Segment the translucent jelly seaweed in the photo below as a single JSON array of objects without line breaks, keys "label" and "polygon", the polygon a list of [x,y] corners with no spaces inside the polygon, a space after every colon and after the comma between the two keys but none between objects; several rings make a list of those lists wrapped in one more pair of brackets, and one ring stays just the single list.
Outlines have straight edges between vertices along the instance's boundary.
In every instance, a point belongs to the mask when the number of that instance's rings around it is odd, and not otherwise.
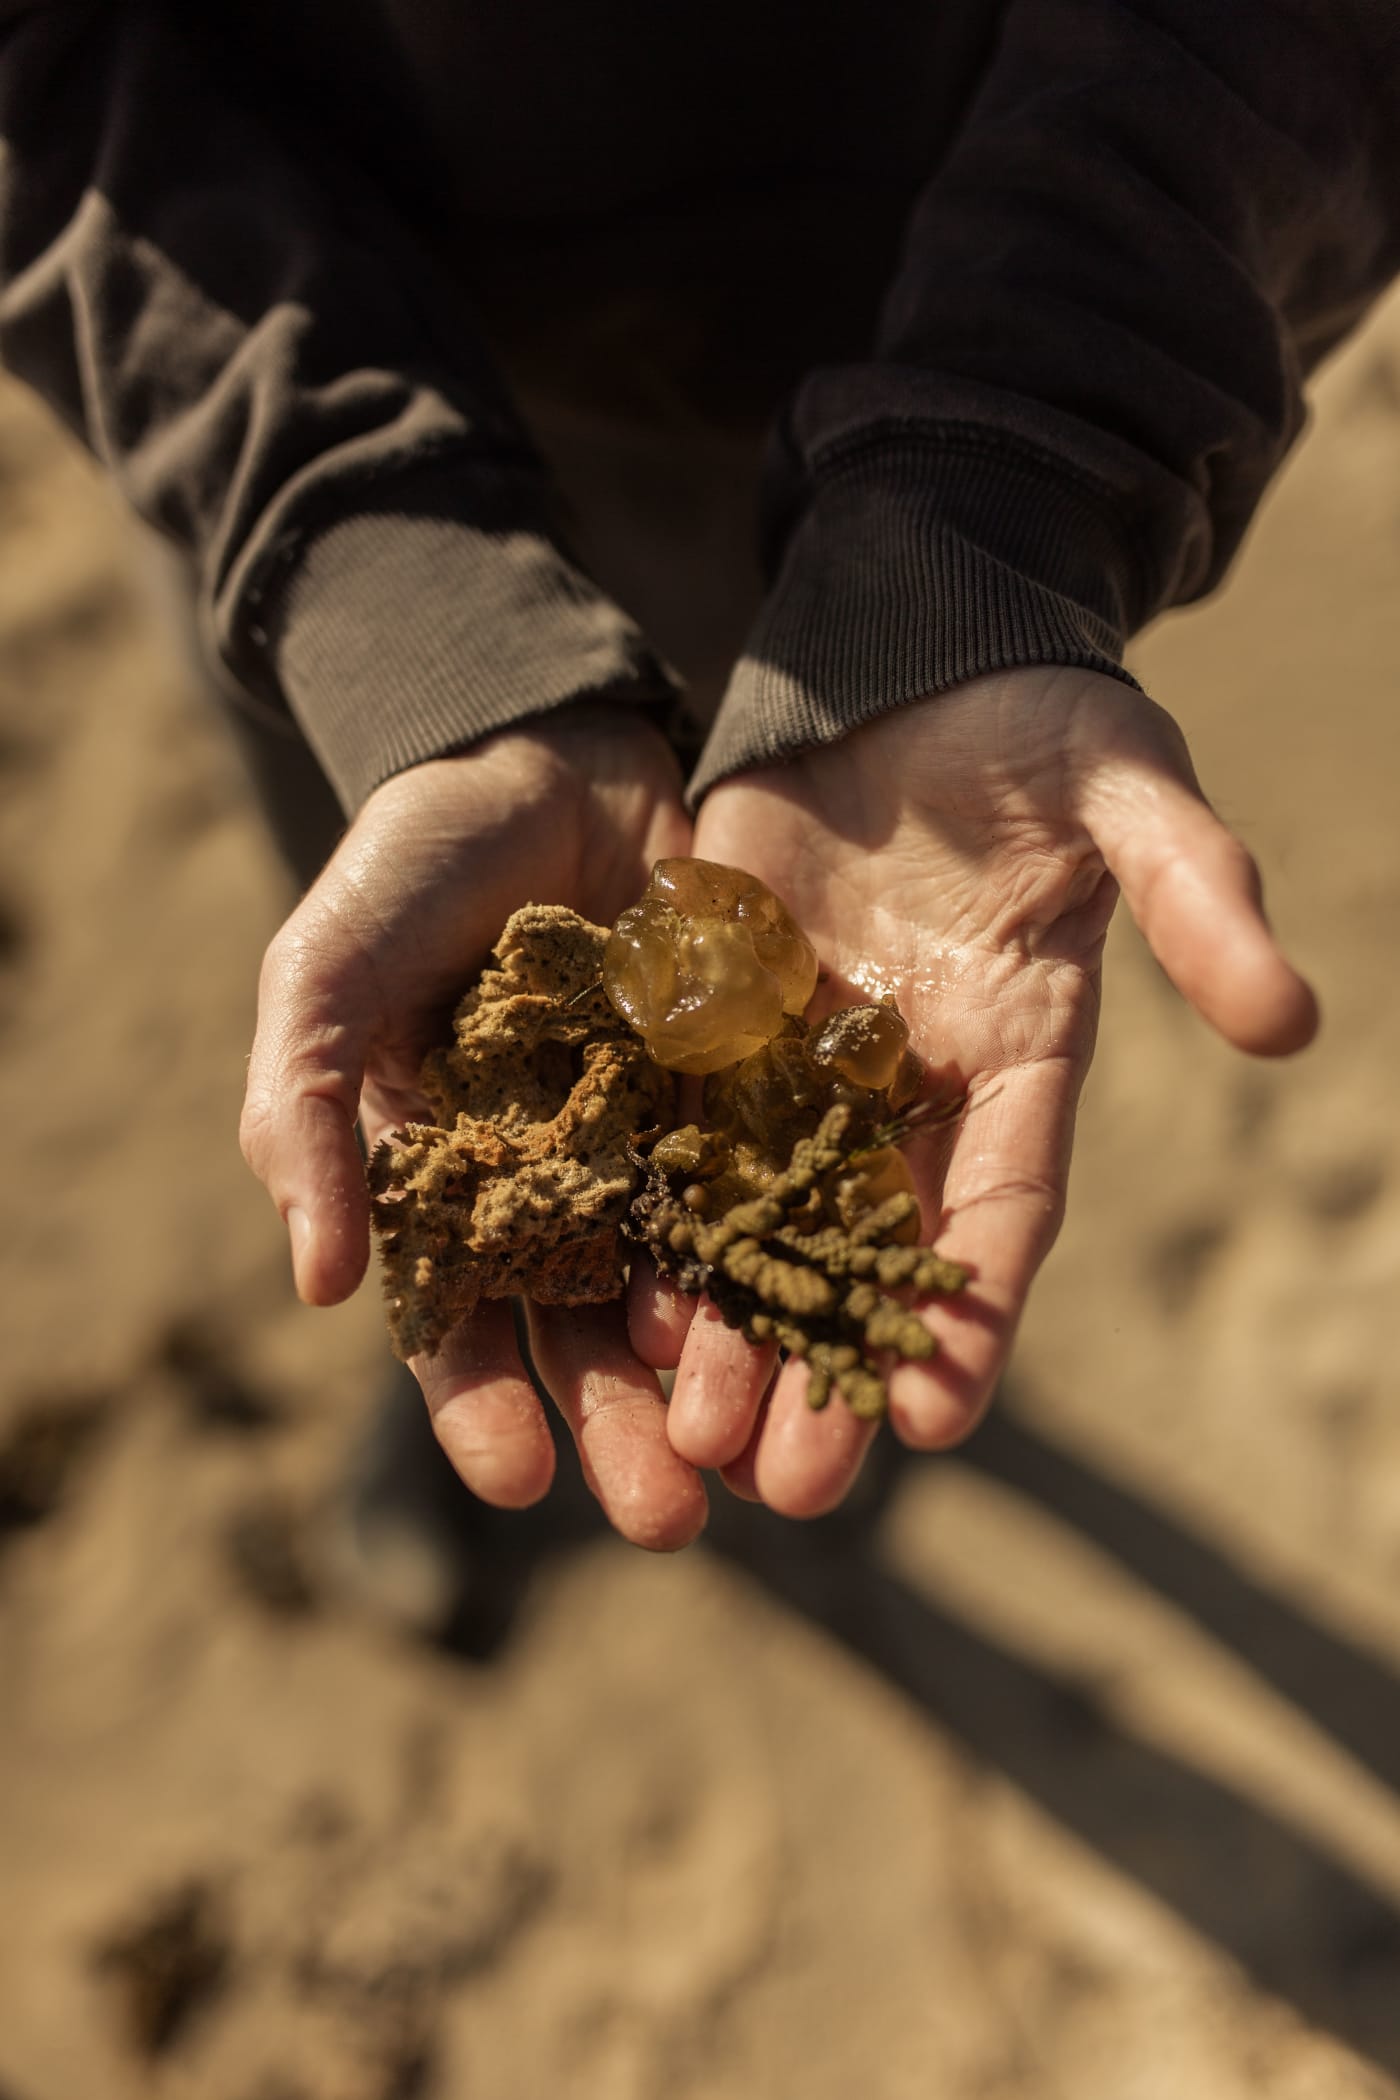
[{"label": "translucent jelly seaweed", "polygon": [[642,898],[620,916],[608,940],[603,965],[605,990],[615,1007],[642,1036],[654,1061],[673,1072],[705,1075],[737,1063],[773,1039],[787,1018],[802,1015],[818,980],[816,952],[782,903],[755,877],[707,860],[675,858],[657,862]]}]

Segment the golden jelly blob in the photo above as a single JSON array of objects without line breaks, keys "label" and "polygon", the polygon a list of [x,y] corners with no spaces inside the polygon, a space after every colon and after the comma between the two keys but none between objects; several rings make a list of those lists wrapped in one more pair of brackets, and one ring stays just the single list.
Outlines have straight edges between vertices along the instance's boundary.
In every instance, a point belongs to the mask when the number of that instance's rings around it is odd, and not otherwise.
[{"label": "golden jelly blob", "polygon": [[853,1084],[882,1091],[892,1086],[908,1044],[909,1028],[898,1012],[890,1006],[868,1004],[846,1008],[832,1015],[811,1037],[808,1048],[814,1062],[829,1067]]},{"label": "golden jelly blob", "polygon": [[756,877],[711,861],[675,858],[657,862],[643,897],[619,917],[605,946],[603,984],[614,1006],[644,1039],[655,1062],[680,1073],[710,1074],[751,1055],[778,1034],[786,1015],[800,1015],[812,995],[817,975],[816,953],[780,901]]}]

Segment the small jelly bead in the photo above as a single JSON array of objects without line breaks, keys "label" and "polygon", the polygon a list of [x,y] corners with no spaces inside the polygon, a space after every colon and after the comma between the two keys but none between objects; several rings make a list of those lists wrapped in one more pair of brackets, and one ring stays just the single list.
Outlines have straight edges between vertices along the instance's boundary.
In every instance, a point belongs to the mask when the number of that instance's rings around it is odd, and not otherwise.
[{"label": "small jelly bead", "polygon": [[716,863],[675,858],[658,862],[644,896],[618,919],[604,951],[604,985],[613,1004],[644,1038],[655,1061],[679,1073],[710,1074],[751,1055],[780,1030],[785,1012],[800,1013],[811,995],[817,976],[816,954],[779,901],[756,878]]},{"label": "small jelly bead", "polygon": [[691,1176],[714,1171],[717,1153],[722,1160],[725,1148],[714,1133],[703,1132],[695,1125],[684,1125],[662,1135],[652,1150],[652,1162],[670,1175],[684,1174]]},{"label": "small jelly bead", "polygon": [[845,1009],[833,1015],[812,1038],[809,1051],[815,1062],[829,1066],[853,1084],[884,1091],[894,1081],[908,1042],[909,1028],[895,1009],[881,1005],[864,1005]]},{"label": "small jelly bead", "polygon": [[[864,1154],[847,1168],[837,1170],[829,1191],[831,1204],[840,1223],[849,1230],[860,1218],[896,1194],[915,1191],[912,1173],[905,1155],[891,1146]],[[919,1218],[911,1217],[906,1226],[899,1228],[894,1236],[896,1241],[911,1242],[918,1238]]]},{"label": "small jelly bead", "polygon": [[827,1096],[822,1074],[811,1065],[805,1041],[780,1035],[742,1063],[705,1095],[706,1114],[719,1123],[747,1130],[764,1148],[789,1152],[797,1137],[812,1127],[802,1113],[811,1108],[818,1116]]}]

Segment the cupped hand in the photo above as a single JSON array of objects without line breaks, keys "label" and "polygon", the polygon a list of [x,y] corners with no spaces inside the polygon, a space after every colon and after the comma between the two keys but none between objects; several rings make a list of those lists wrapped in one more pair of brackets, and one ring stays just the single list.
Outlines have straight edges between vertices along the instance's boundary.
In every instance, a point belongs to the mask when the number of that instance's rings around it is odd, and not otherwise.
[{"label": "cupped hand", "polygon": [[[1004,1365],[1028,1291],[1062,1221],[1076,1105],[1094,1048],[1104,936],[1120,889],[1165,972],[1202,1016],[1240,1049],[1266,1055],[1293,1052],[1311,1039],[1318,1019],[1313,995],[1279,950],[1263,914],[1256,864],[1203,800],[1180,730],[1158,706],[1111,677],[1039,667],[986,677],[891,713],[832,745],[717,785],[700,810],[694,851],[755,872],[786,902],[819,948],[834,1003],[893,992],[925,1061],[967,1096],[957,1131],[916,1135],[908,1146],[925,1215],[943,1250],[973,1272],[965,1292],[922,1311],[940,1346],[930,1362],[897,1366],[890,1380],[890,1420],[905,1444],[926,1450],[953,1444],[975,1424]],[[835,1399],[819,1414],[805,1405],[806,1370],[742,1342],[704,1305],[696,1318],[650,1279],[633,1289],[632,1337],[650,1362],[678,1364],[669,1420],[672,1445],[695,1466],[721,1468],[733,1488],[794,1516],[833,1508],[854,1480],[872,1432]]]},{"label": "cupped hand", "polygon": [[[356,1289],[369,1261],[369,1207],[355,1123],[370,1148],[404,1121],[427,1113],[415,1084],[422,1057],[513,911],[528,901],[565,904],[606,925],[642,890],[654,858],[690,851],[676,762],[661,736],[625,712],[599,704],[491,738],[464,755],[425,762],[391,779],[370,796],[316,882],[270,945],[264,962],[241,1136],[245,1155],[288,1224],[297,1289],[309,1304],[336,1304]],[[531,1354],[575,1435],[588,1481],[617,1529],[637,1543],[666,1550],[686,1543],[705,1522],[704,1485],[666,1438],[664,1403],[654,1371],[633,1353],[621,1306],[531,1309]],[[517,1351],[509,1307],[495,1303],[458,1328],[435,1357],[414,1360],[441,1444],[464,1482],[488,1503],[524,1507],[547,1492],[555,1462],[549,1429]]]}]

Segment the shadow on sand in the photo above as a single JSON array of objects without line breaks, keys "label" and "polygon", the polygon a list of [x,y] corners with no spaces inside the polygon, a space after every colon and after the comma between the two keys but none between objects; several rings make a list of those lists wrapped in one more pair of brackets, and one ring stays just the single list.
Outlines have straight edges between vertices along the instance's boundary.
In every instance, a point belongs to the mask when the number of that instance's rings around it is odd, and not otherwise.
[{"label": "shadow on sand", "polygon": [[[1056,1676],[949,1615],[882,1564],[880,1522],[907,1469],[941,1462],[912,1458],[885,1436],[877,1441],[853,1507],[802,1526],[715,1493],[706,1545],[783,1605],[812,1621],[1121,1873],[1132,1878],[1238,1963],[1256,1983],[1392,2075],[1400,2076],[1400,1905],[1258,1802],[1125,1731],[1076,1681]],[[1070,1526],[1240,1657],[1385,1784],[1400,1788],[1400,1682],[1381,1662],[1242,1573],[1225,1552],[1035,1433],[1004,1401],[958,1456]],[[600,1533],[601,1522],[577,1478],[536,1528],[516,1517],[502,1524],[486,1555],[494,1572],[446,1643],[462,1660],[485,1661],[503,1645],[534,1568]],[[562,1474],[577,1474],[572,1454],[561,1450]]]},{"label": "shadow on sand", "polygon": [[[718,1513],[711,1543],[774,1596],[820,1626],[1124,1875],[1130,1876],[1238,1962],[1255,1981],[1392,2075],[1400,2074],[1400,1908],[1275,1814],[1176,1758],[1127,1734],[1079,1689],[959,1623],[879,1564],[876,1533],[881,1512],[906,1466],[938,1462],[910,1459],[888,1439],[878,1481],[855,1521],[838,1517],[800,1528],[754,1510]],[[1218,1549],[1035,1434],[1002,1405],[958,1456],[1051,1512],[1239,1655],[1388,1785],[1400,1785],[1400,1683],[1382,1664],[1244,1576]]]}]

